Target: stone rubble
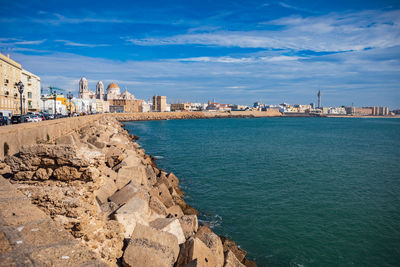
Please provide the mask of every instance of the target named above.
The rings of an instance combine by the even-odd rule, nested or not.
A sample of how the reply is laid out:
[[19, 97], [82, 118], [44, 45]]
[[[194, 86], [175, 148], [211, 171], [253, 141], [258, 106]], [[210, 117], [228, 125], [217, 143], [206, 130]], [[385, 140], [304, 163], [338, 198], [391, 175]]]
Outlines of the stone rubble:
[[218, 236], [205, 226], [199, 228], [197, 216], [199, 212], [183, 201], [183, 192], [179, 187], [179, 180], [174, 174], [159, 170], [152, 157], [145, 154], [145, 150], [136, 143], [137, 137], [129, 134], [114, 117], [104, 117], [90, 125], [55, 140], [54, 144], [41, 144], [25, 146], [15, 155], [6, 157], [0, 168], [0, 174], [10, 173], [10, 180], [31, 202], [52, 218], [54, 222], [62, 226], [71, 233], [74, 238], [111, 266], [193, 266], [242, 266], [254, 263], [245, 258], [246, 253], [242, 250], [230, 239]]

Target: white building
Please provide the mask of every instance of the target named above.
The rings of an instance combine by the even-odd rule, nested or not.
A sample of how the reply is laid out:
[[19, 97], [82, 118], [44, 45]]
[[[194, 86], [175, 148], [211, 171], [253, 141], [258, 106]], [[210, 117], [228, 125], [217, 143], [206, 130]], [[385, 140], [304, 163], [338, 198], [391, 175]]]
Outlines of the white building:
[[74, 98], [71, 100], [74, 105], [75, 109], [73, 112], [82, 113], [82, 112], [90, 114], [91, 113], [96, 113], [97, 111], [97, 100], [95, 99], [86, 99]]
[[152, 107], [151, 100], [147, 101], [149, 102], [143, 101], [142, 108], [142, 112], [150, 112], [152, 111]]
[[51, 95], [43, 96], [41, 99], [41, 103], [42, 103], [40, 108], [46, 113], [50, 114], [54, 114], [54, 109], [56, 109], [56, 114], [59, 114], [66, 115], [69, 113], [66, 105], [66, 98], [61, 94], [57, 94], [56, 101], [54, 101], [54, 97]]
[[25, 110], [25, 112], [39, 112], [40, 110], [40, 95], [41, 91], [40, 86], [40, 77], [24, 69], [22, 69], [21, 76], [21, 80], [24, 85], [24, 90], [23, 95], [25, 98], [24, 104]]

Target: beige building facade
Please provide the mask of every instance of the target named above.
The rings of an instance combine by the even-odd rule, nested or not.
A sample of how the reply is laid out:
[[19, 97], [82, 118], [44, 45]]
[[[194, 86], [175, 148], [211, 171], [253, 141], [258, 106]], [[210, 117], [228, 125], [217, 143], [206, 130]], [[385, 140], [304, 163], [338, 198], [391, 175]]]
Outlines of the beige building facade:
[[24, 84], [24, 90], [23, 95], [25, 100], [24, 103], [24, 107], [25, 113], [28, 112], [39, 112], [40, 110], [41, 95], [40, 82], [40, 77], [24, 69], [22, 69], [21, 76], [22, 83]]
[[154, 95], [153, 98], [153, 111], [161, 112], [165, 112], [167, 109], [167, 107], [166, 96], [162, 96]]
[[8, 54], [7, 56], [0, 54], [0, 111], [6, 116], [10, 116], [14, 114], [20, 113], [19, 98], [19, 93], [16, 85], [21, 79], [22, 65], [11, 59]]

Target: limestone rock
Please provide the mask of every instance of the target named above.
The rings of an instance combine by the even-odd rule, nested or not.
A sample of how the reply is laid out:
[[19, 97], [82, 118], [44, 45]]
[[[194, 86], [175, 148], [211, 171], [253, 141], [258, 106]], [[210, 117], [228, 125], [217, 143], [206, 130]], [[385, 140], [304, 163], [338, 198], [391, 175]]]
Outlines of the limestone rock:
[[104, 176], [102, 177], [103, 183], [103, 185], [95, 192], [96, 198], [98, 201], [100, 205], [101, 205], [107, 202], [109, 197], [113, 195], [117, 190], [117, 188], [113, 180], [114, 179]]
[[144, 168], [143, 166], [132, 166], [130, 167], [123, 167], [119, 169], [116, 182], [117, 187], [120, 189], [130, 182], [130, 181], [134, 180], [136, 183], [144, 185], [147, 184], [147, 180]]
[[225, 254], [225, 258], [224, 267], [245, 267], [235, 256], [229, 249]]
[[257, 265], [255, 261], [250, 260], [246, 258], [243, 260], [243, 264], [247, 267], [257, 267]]
[[179, 252], [179, 248], [177, 238], [173, 235], [169, 233], [157, 230], [153, 228], [139, 224], [137, 224], [132, 234], [130, 242], [123, 255], [123, 265], [130, 267], [142, 266], [151, 267], [169, 267], [173, 266], [177, 258]]
[[216, 257], [217, 259], [216, 263], [217, 265], [215, 266], [223, 266], [224, 262], [224, 256], [222, 243], [220, 238], [206, 226], [201, 226], [195, 235], [195, 237], [200, 239], [213, 253]]
[[109, 198], [110, 200], [111, 201], [118, 205], [122, 205], [126, 203], [132, 198], [135, 196], [138, 191], [138, 188], [134, 185], [131, 183], [129, 183], [120, 190], [118, 191]]
[[147, 181], [148, 179], [147, 184], [152, 186], [157, 182], [157, 178], [156, 174], [151, 166], [146, 166], [146, 171]]
[[159, 198], [154, 196], [150, 196], [149, 202], [149, 206], [152, 210], [158, 214], [166, 216], [168, 215], [168, 211], [164, 204], [163, 204]]
[[25, 171], [30, 171], [32, 170], [32, 166], [29, 161], [23, 161], [22, 159], [15, 156], [6, 156], [4, 160], [6, 164], [10, 167], [12, 172]]
[[168, 208], [174, 205], [174, 203], [167, 187], [165, 184], [161, 184], [156, 187], [152, 189], [150, 193], [153, 195], [158, 197], [167, 208]]
[[198, 220], [196, 215], [185, 215], [180, 218], [179, 219], [180, 223], [186, 239], [193, 236], [197, 231], [198, 229]]
[[183, 211], [185, 215], [196, 215], [200, 214], [200, 212], [194, 208], [189, 205], [186, 205], [186, 206]]
[[81, 177], [82, 180], [87, 181], [96, 181], [100, 175], [100, 173], [98, 169], [93, 167], [88, 167], [83, 173]]
[[21, 171], [15, 174], [14, 175], [13, 179], [16, 180], [28, 180], [32, 179], [32, 178], [35, 173], [34, 171]]
[[66, 181], [80, 179], [81, 175], [81, 174], [76, 168], [67, 166], [63, 166], [54, 170], [53, 175], [53, 177], [57, 179], [62, 181]]
[[[211, 267], [222, 266], [217, 263], [218, 260], [211, 250], [203, 243], [200, 239], [191, 237], [181, 246], [181, 248], [176, 266], [179, 267], [184, 266], [188, 264], [193, 264], [193, 261], [197, 260], [196, 265], [192, 266], [198, 266]], [[224, 260], [222, 257], [222, 261]]]
[[181, 244], [185, 242], [185, 236], [180, 223], [178, 219], [170, 218], [159, 218], [149, 223], [150, 226], [156, 229], [163, 231], [168, 232], [172, 234], [177, 237], [178, 243], [179, 244]]
[[184, 214], [180, 207], [178, 205], [174, 205], [167, 209], [167, 213], [173, 217], [177, 218], [181, 218]]
[[225, 253], [230, 250], [241, 263], [245, 257], [247, 253], [243, 250], [239, 248], [235, 242], [231, 239], [227, 237], [223, 236], [220, 237], [223, 245], [223, 249]]
[[178, 178], [174, 175], [174, 172], [173, 174], [172, 172], [168, 174], [167, 179], [169, 183], [172, 187], [177, 188], [179, 186], [179, 182]]
[[148, 225], [147, 221], [150, 214], [148, 203], [142, 199], [137, 197], [133, 197], [124, 205], [115, 212], [114, 216], [116, 220], [124, 226], [125, 230], [124, 234], [125, 238], [129, 238], [134, 230], [137, 223], [144, 225]]
[[53, 172], [54, 171], [50, 168], [45, 169], [43, 168], [39, 168], [35, 173], [35, 175], [36, 179], [43, 180], [48, 180], [51, 176]]
[[57, 137], [55, 141], [56, 145], [62, 145], [60, 144], [69, 145], [75, 145], [75, 143], [74, 139], [72, 135], [65, 135], [67, 136], [63, 136], [58, 138]]

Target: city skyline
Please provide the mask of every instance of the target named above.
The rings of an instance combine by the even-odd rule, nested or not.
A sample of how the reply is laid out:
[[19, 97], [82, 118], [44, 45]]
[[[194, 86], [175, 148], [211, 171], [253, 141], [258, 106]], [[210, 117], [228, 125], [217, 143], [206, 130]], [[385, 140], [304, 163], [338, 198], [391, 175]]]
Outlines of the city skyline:
[[140, 3], [135, 1], [129, 3], [114, 1], [114, 8], [105, 3], [83, 3], [75, 1], [60, 3], [26, 1], [22, 4], [2, 0], [0, 39], [0, 49], [3, 54], [8, 54], [32, 72], [40, 76], [43, 86], [51, 85], [70, 90], [77, 95], [79, 79], [84, 76], [88, 79], [89, 88], [93, 90], [100, 79], [106, 84], [115, 82], [122, 88], [127, 87], [137, 98], [146, 99], [155, 94], [168, 96], [166, 98], [202, 102], [214, 98], [223, 103], [251, 104], [256, 101], [273, 104], [285, 102], [296, 104], [306, 104], [316, 101], [316, 91], [323, 91], [323, 106], [388, 106], [392, 109], [400, 107], [400, 4], [395, 1], [354, 1], [343, 1], [332, 3], [306, 1], [300, 4], [293, 1], [247, 1], [243, 3], [228, 1], [194, 3], [180, 1]]

